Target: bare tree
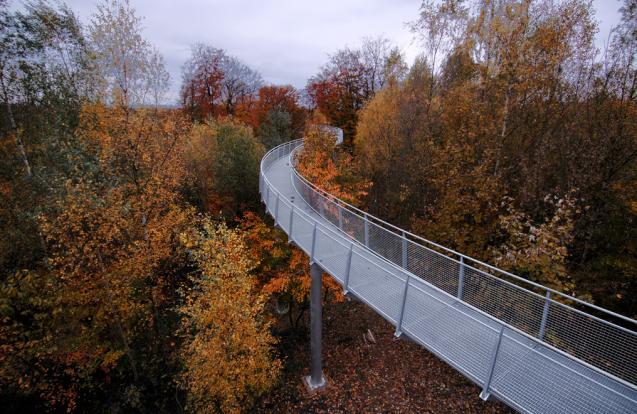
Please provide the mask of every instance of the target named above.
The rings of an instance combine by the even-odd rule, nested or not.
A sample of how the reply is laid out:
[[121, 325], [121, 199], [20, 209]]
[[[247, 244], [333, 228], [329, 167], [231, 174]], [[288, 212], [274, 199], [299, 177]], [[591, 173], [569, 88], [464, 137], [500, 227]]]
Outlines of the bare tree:
[[366, 72], [367, 82], [369, 90], [372, 96], [385, 85], [385, 71], [386, 63], [392, 51], [390, 40], [384, 37], [370, 38], [367, 37], [363, 39], [360, 51], [361, 60]]
[[183, 66], [181, 97], [183, 106], [195, 118], [204, 118], [210, 115], [215, 116], [222, 112], [229, 115], [234, 115], [238, 105], [247, 102], [255, 96], [263, 83], [261, 75], [235, 57], [227, 54], [224, 50], [201, 44], [194, 44], [192, 48], [192, 56]]
[[170, 76], [165, 67], [164, 59], [157, 49], [154, 48], [148, 59], [147, 88], [149, 93], [150, 93], [153, 104], [157, 107], [164, 99], [170, 84]]
[[463, 0], [444, 0], [438, 4], [432, 0], [424, 0], [420, 8], [420, 15], [417, 21], [409, 23], [409, 27], [419, 41], [421, 41], [425, 49], [425, 56], [431, 68], [432, 78], [436, 75], [444, 59], [454, 48], [459, 42], [466, 26], [467, 20], [467, 9], [462, 6]]
[[263, 84], [263, 80], [260, 74], [242, 62], [238, 58], [226, 54], [222, 51], [221, 61], [221, 68], [223, 75], [221, 95], [221, 99], [226, 108], [226, 113], [231, 115], [235, 113], [236, 107], [239, 104], [245, 102], [245, 100], [256, 95], [259, 89]]
[[163, 59], [141, 35], [142, 28], [141, 21], [130, 4], [129, 0], [103, 0], [98, 5], [89, 28], [90, 32], [90, 37], [103, 83], [103, 96], [107, 101], [129, 107], [146, 103], [149, 92], [156, 103], [163, 95], [168, 88], [169, 77], [165, 69]]

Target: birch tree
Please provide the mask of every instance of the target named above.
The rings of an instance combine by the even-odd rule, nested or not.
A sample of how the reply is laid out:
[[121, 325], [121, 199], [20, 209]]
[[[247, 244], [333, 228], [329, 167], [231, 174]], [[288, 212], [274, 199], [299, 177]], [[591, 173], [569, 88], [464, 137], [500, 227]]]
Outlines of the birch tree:
[[127, 107], [137, 106], [147, 103], [151, 98], [156, 105], [167, 89], [169, 81], [169, 77], [164, 65], [163, 59], [159, 54], [142, 35], [142, 19], [138, 16], [128, 0], [103, 0], [98, 5], [89, 28], [91, 42], [96, 56], [96, 61], [103, 83], [103, 97], [107, 102]]

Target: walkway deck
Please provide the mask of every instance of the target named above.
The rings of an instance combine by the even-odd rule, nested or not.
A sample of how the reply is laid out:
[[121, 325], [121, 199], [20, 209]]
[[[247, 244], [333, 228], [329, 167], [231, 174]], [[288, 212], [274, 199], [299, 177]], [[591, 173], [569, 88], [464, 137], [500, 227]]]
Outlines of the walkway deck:
[[[270, 153], [268, 162], [262, 163], [261, 194], [269, 212], [290, 238], [348, 291], [369, 306], [395, 326], [401, 326], [398, 330], [448, 363], [484, 390], [483, 397], [493, 395], [518, 411], [532, 413], [571, 413], [575, 414], [598, 413], [637, 413], [637, 387], [573, 357], [506, 324], [425, 281], [372, 251], [327, 220], [311, 207], [297, 190], [288, 154], [292, 146]], [[413, 376], [416, 381], [419, 373], [414, 370]]]

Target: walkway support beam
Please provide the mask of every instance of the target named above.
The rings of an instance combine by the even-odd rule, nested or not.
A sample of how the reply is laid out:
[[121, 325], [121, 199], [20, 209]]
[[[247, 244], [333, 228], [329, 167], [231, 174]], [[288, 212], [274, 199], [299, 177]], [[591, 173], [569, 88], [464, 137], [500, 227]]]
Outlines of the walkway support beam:
[[311, 375], [305, 379], [306, 385], [313, 391], [324, 388], [327, 384], [322, 372], [322, 272], [322, 268], [316, 263], [310, 264], [311, 282], [311, 302], [310, 306], [311, 328]]
[[352, 260], [353, 250], [353, 243], [350, 243], [350, 245], [347, 258], [346, 271], [343, 283], [344, 288], [343, 293], [345, 295], [349, 294], [349, 279], [351, 271]]

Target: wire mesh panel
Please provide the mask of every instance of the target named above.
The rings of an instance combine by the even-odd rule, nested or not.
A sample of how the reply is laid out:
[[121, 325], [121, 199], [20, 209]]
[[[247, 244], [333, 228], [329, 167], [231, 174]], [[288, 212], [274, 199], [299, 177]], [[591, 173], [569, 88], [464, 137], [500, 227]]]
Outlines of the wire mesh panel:
[[487, 375], [490, 355], [498, 336], [494, 329], [480, 321], [463, 314], [460, 310], [437, 298], [429, 292], [430, 288], [416, 279], [412, 279], [408, 293], [403, 324], [401, 329], [430, 347], [434, 351], [457, 367], [467, 375], [479, 382]]
[[312, 240], [313, 236], [314, 222], [309, 220], [308, 218], [299, 211], [295, 210], [293, 214], [292, 234], [290, 238], [308, 255], [311, 253]]
[[340, 227], [340, 222], [339, 217], [340, 207], [334, 202], [332, 198], [320, 195], [318, 202], [319, 207], [317, 208], [323, 217], [336, 227]]
[[267, 186], [266, 191], [266, 212], [270, 213], [272, 216], [274, 209], [274, 205], [273, 201], [275, 198], [275, 194], [273, 189]]
[[534, 345], [522, 341], [513, 334], [505, 334], [499, 347], [490, 390], [503, 399], [530, 412], [543, 412], [558, 413], [565, 412], [590, 413], [634, 413], [637, 405], [624, 397], [619, 393], [608, 393], [600, 394], [600, 384], [589, 371], [574, 375], [574, 370], [557, 363], [550, 355], [542, 353]]
[[585, 361], [632, 383], [637, 383], [637, 338], [634, 333], [606, 323], [595, 318], [577, 311], [563, 304], [551, 301], [548, 313], [545, 340], [552, 345], [569, 353]]
[[374, 223], [369, 223], [368, 227], [369, 239], [367, 247], [391, 262], [399, 266], [402, 266], [402, 237]]
[[353, 292], [361, 299], [377, 310], [380, 313], [389, 321], [396, 324], [397, 320], [397, 316], [400, 312], [402, 294], [404, 290], [404, 282], [379, 263], [365, 257], [357, 252], [354, 252], [351, 260], [351, 269], [348, 289]]
[[364, 244], [365, 240], [364, 238], [365, 232], [365, 223], [363, 219], [356, 214], [348, 210], [341, 208], [340, 210], [343, 223], [341, 230], [350, 237], [361, 244]]
[[282, 197], [279, 201], [277, 224], [287, 233], [289, 234], [290, 216], [292, 203], [289, 202]]
[[465, 267], [464, 275], [463, 300], [481, 310], [496, 317], [500, 320], [534, 336], [538, 335], [545, 302], [544, 298], [523, 290], [502, 280], [486, 275], [482, 272], [470, 267]]
[[435, 251], [428, 249], [409, 241], [407, 247], [408, 270], [415, 275], [450, 294], [457, 295], [460, 272], [460, 267], [459, 263], [446, 257]]

